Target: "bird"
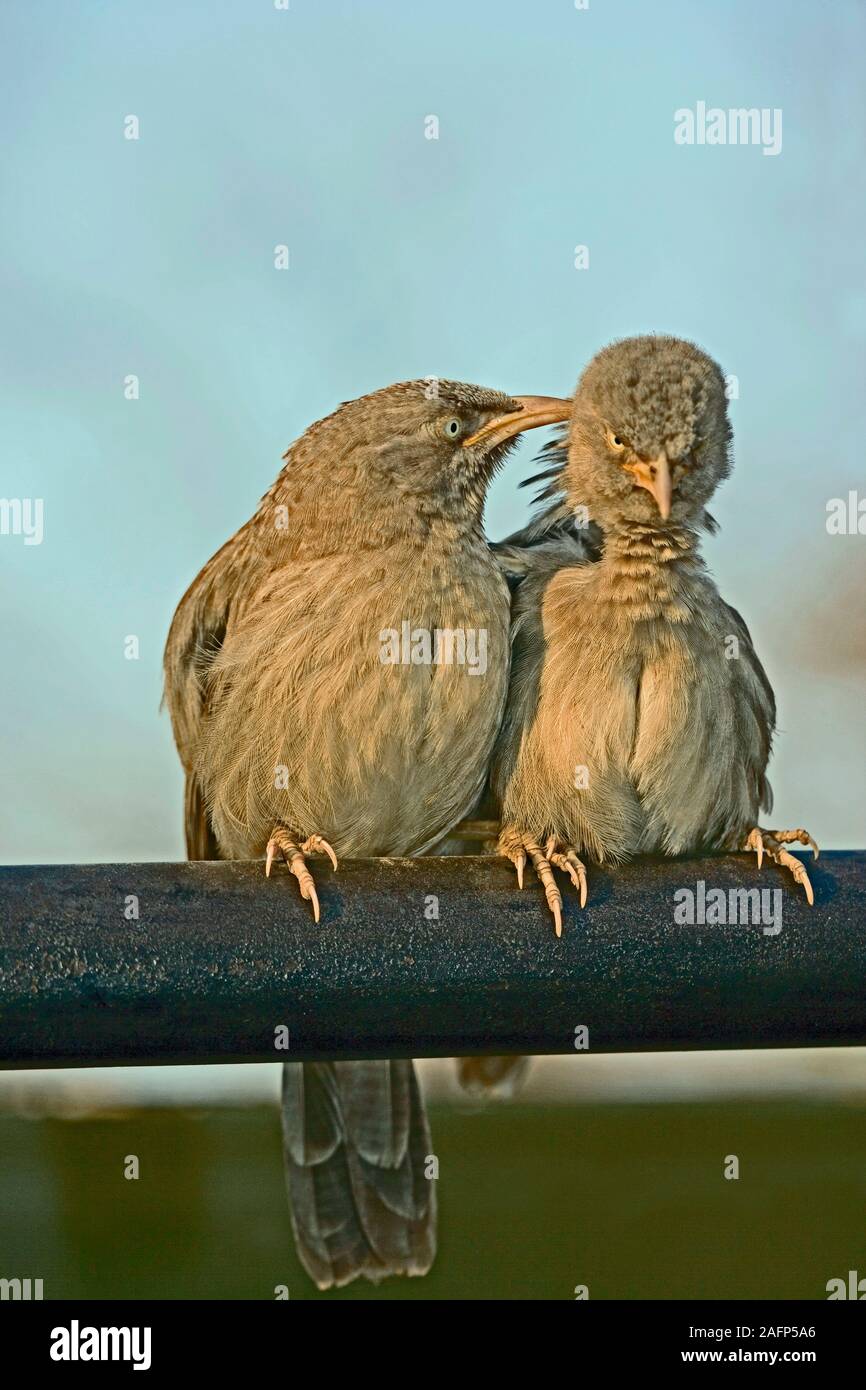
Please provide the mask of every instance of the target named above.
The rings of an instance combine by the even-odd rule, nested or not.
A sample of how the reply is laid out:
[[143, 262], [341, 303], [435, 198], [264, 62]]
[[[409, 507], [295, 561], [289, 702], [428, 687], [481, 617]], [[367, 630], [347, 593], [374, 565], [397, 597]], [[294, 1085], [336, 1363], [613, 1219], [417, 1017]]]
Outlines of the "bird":
[[[185, 775], [185, 829], [189, 858], [264, 859], [266, 875], [283, 860], [318, 923], [322, 908], [309, 857], [374, 856], [421, 855], [466, 814], [479, 796], [504, 708], [509, 664], [508, 587], [484, 537], [482, 515], [488, 483], [521, 431], [568, 417], [568, 401], [506, 393], [466, 383], [427, 378], [400, 382], [346, 403], [309, 427], [284, 455], [284, 466], [251, 519], [209, 560], [180, 601], [169, 630], [164, 659], [165, 697]], [[424, 1172], [432, 1141], [413, 1063], [402, 1060], [285, 1064], [282, 1087], [283, 1144], [293, 1230], [301, 1262], [320, 1289], [393, 1274], [424, 1274], [435, 1258], [436, 1189]]]
[[819, 849], [806, 829], [770, 830], [758, 826], [759, 813], [773, 808], [767, 769], [776, 722], [774, 694], [743, 618], [722, 599], [700, 555], [700, 532], [716, 530], [706, 505], [732, 467], [732, 437], [724, 375], [717, 363], [694, 343], [668, 335], [641, 335], [609, 344], [592, 359], [577, 384], [568, 425], [548, 447], [540, 514], [497, 549], [513, 583], [512, 664], [506, 711], [492, 760], [490, 788], [499, 819], [498, 852], [515, 866], [519, 885], [531, 860], [560, 936], [563, 900], [554, 869], [565, 873], [585, 906], [588, 892], [587, 862], [619, 864], [639, 854], [677, 855], [703, 851], [751, 851], [760, 869], [764, 854], [791, 873], [812, 905], [815, 896], [804, 864], [784, 848], [794, 842]]

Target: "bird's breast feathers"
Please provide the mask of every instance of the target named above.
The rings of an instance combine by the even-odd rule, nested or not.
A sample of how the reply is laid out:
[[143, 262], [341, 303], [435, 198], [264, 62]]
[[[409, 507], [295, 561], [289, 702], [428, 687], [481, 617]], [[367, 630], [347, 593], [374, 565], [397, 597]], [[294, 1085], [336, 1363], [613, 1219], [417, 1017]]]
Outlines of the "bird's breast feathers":
[[212, 672], [209, 715], [203, 730], [199, 763], [218, 836], [235, 853], [259, 854], [276, 820], [302, 832], [323, 834], [340, 854], [412, 854], [434, 842], [469, 809], [482, 784], [505, 699], [509, 664], [508, 591], [496, 564], [452, 567], [439, 555], [431, 574], [416, 554], [395, 567], [394, 556], [371, 558], [362, 585], [355, 569], [332, 561], [274, 574], [228, 633]]
[[[551, 827], [571, 835], [600, 857], [624, 858], [641, 851], [678, 853], [704, 845], [727, 844], [756, 821], [772, 729], [772, 696], [743, 626], [734, 630], [730, 612], [710, 584], [696, 605], [693, 595], [678, 598], [676, 621], [627, 618], [611, 604], [593, 604], [585, 577], [577, 589], [567, 584], [546, 597], [543, 616], [543, 649], [536, 716], [523, 731], [523, 741], [506, 798], [506, 814], [518, 813], [522, 797], [537, 819], [542, 810], [539, 789], [545, 787]], [[531, 682], [519, 668], [511, 685], [531, 698]]]

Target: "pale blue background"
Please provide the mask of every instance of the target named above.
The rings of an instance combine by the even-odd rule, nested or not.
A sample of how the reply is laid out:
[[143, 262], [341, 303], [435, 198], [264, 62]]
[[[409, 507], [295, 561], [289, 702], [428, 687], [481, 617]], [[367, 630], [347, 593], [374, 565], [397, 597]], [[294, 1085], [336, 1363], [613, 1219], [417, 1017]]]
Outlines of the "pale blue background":
[[[166, 715], [158, 716], [161, 650], [174, 604], [203, 562], [251, 512], [293, 437], [340, 401], [400, 378], [438, 373], [522, 392], [569, 393], [582, 364], [609, 338], [656, 329], [695, 338], [740, 379], [734, 407], [737, 469], [713, 507], [724, 528], [706, 549], [725, 596], [745, 613], [779, 695], [781, 728], [773, 769], [779, 825], [807, 824], [825, 845], [865, 845], [863, 538], [827, 536], [826, 500], [866, 486], [864, 227], [864, 6], [851, 0], [595, 1], [582, 13], [568, 0], [439, 0], [439, 4], [294, 0], [288, 13], [263, 0], [69, 0], [62, 5], [3, 0], [0, 16], [0, 495], [45, 498], [45, 542], [37, 548], [0, 536], [3, 650], [0, 857], [7, 862], [176, 858], [182, 855], [180, 777]], [[679, 148], [673, 142], [673, 110], [696, 104], [783, 108], [783, 153], [768, 159], [756, 148]], [[528, 496], [516, 490], [538, 442], [529, 440], [496, 487], [488, 514], [499, 535], [525, 518]], [[274, 271], [273, 247], [288, 243], [292, 269]], [[590, 245], [590, 270], [573, 269], [574, 244]], [[141, 400], [124, 400], [125, 374], [140, 375]], [[124, 636], [140, 636], [141, 660], [124, 660]], [[127, 113], [141, 120], [138, 143], [122, 138]], [[424, 139], [426, 115], [439, 116], [440, 140]]]

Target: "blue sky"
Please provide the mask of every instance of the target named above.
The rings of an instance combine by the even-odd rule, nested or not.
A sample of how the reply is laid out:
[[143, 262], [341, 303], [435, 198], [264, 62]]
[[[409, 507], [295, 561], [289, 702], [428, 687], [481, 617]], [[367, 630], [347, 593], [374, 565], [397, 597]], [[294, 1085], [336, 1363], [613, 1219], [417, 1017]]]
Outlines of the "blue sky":
[[[291, 440], [340, 401], [401, 378], [440, 374], [520, 392], [569, 393], [584, 362], [610, 338], [652, 330], [696, 339], [740, 382], [733, 408], [736, 468], [713, 508], [723, 528], [706, 550], [724, 596], [744, 613], [780, 698], [780, 732], [772, 772], [779, 825], [807, 825], [825, 845], [865, 844], [862, 597], [866, 536], [826, 534], [827, 500], [866, 487], [863, 464], [866, 297], [864, 270], [865, 7], [850, 0], [730, 0], [710, 5], [674, 0], [593, 0], [585, 13], [568, 0], [420, 4], [295, 0], [282, 12], [269, 0], [111, 1], [45, 6], [16, 1], [0, 14], [0, 432], [3, 496], [44, 499], [45, 537], [38, 547], [0, 535], [0, 600], [7, 651], [3, 665], [0, 841], [5, 862], [178, 858], [182, 853], [180, 776], [166, 715], [159, 716], [161, 650], [174, 605], [201, 565], [253, 510]], [[675, 145], [674, 110], [696, 106], [782, 108], [783, 150]], [[487, 514], [496, 536], [524, 520], [529, 498], [517, 489], [538, 443], [529, 438], [496, 485]], [[274, 270], [273, 247], [287, 244], [291, 268]], [[589, 246], [589, 270], [574, 269], [575, 245]], [[140, 377], [140, 399], [123, 398], [128, 373]], [[140, 660], [124, 659], [126, 635], [140, 638]], [[123, 139], [127, 115], [139, 117], [140, 140]], [[439, 118], [439, 140], [424, 139], [426, 116]]]

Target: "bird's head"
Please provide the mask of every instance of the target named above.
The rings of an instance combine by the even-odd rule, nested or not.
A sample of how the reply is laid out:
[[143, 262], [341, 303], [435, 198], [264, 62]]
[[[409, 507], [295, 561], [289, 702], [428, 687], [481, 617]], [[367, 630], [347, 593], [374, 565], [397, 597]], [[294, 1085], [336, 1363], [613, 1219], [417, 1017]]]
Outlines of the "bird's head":
[[397, 494], [410, 495], [420, 506], [471, 513], [480, 517], [488, 485], [496, 468], [520, 433], [539, 426], [569, 419], [571, 400], [536, 396], [511, 397], [499, 391], [465, 383], [429, 378], [398, 383], [348, 403], [311, 429], [305, 437], [322, 457], [338, 455], [341, 467], [351, 469], [364, 495], [377, 484], [385, 484]]
[[672, 337], [641, 336], [614, 343], [597, 354], [584, 371], [574, 395], [567, 440], [567, 461], [562, 478], [571, 504], [583, 504], [604, 529], [635, 522], [655, 527], [666, 523], [692, 525], [701, 520], [705, 504], [730, 469], [730, 430], [723, 374], [715, 362], [692, 343]]

